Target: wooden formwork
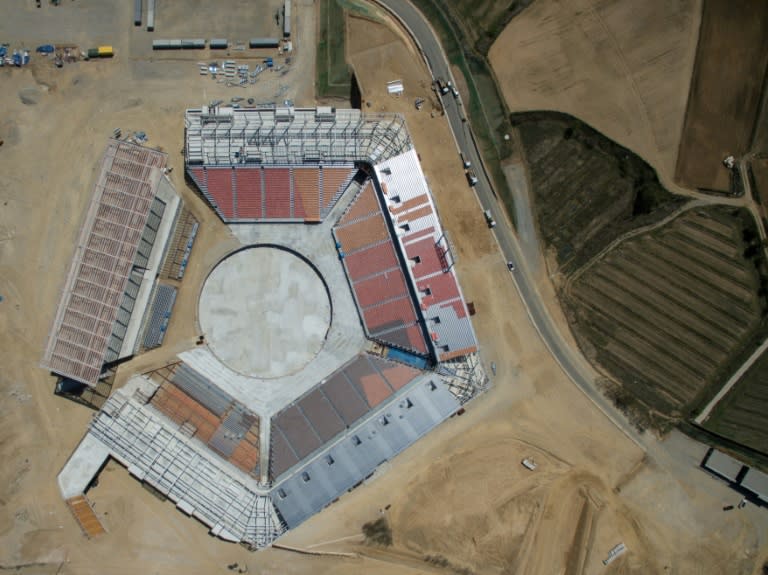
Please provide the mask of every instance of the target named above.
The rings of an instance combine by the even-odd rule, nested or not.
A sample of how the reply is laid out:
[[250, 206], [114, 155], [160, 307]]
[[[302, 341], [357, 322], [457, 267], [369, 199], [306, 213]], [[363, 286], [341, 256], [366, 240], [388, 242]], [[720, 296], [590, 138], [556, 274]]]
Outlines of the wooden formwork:
[[92, 538], [107, 532], [95, 513], [90, 503], [84, 495], [79, 495], [66, 500], [67, 505], [87, 538]]

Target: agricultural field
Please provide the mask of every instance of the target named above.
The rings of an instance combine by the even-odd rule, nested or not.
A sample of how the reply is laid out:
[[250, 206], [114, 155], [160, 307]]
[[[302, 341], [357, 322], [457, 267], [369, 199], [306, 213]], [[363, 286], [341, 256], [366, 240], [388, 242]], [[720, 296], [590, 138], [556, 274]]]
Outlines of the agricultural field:
[[729, 173], [721, 161], [728, 155], [740, 156], [748, 152], [752, 143], [754, 127], [758, 117], [768, 59], [768, 11], [763, 0], [742, 0], [727, 2], [707, 0], [704, 5], [696, 59], [676, 168], [676, 181], [686, 187], [728, 192], [730, 184]]
[[319, 0], [319, 34], [317, 46], [316, 83], [317, 97], [332, 97], [349, 99], [351, 93], [351, 74], [346, 61], [345, 48], [346, 40], [345, 21], [345, 11], [340, 2], [336, 0]]
[[768, 353], [763, 353], [758, 359], [716, 406], [704, 424], [707, 429], [762, 453], [768, 455]]
[[765, 289], [756, 266], [764, 265], [753, 248], [756, 235], [749, 213], [734, 208], [704, 207], [689, 210], [654, 230], [632, 236], [582, 270], [564, 290], [566, 311], [579, 344], [590, 359], [621, 385], [620, 402], [638, 401], [648, 412], [676, 418], [685, 417], [711, 393], [711, 387], [722, 383], [724, 369], [750, 339], [766, 313]]
[[512, 115], [511, 119], [518, 132], [529, 170], [533, 203], [540, 235], [548, 249], [554, 249], [560, 271], [567, 275], [573, 272], [621, 235], [638, 227], [650, 224], [670, 214], [682, 204], [683, 200], [670, 194], [661, 186], [653, 169], [630, 151], [616, 144], [576, 118], [554, 112], [532, 112]]
[[749, 167], [749, 171], [752, 189], [754, 198], [761, 206], [765, 206], [768, 201], [768, 158], [759, 158], [751, 161]]
[[509, 111], [553, 110], [577, 117], [617, 143], [631, 150], [654, 168], [667, 189], [672, 189], [679, 145], [695, 56], [701, 11], [701, 0], [643, 0], [573, 0], [566, 2], [555, 0], [538, 0], [512, 19], [490, 49], [488, 58]]
[[506, 0], [502, 1], [484, 0], [477, 1], [467, 0], [420, 0], [424, 2], [431, 2], [442, 10], [448, 17], [453, 25], [460, 29], [468, 45], [473, 47], [479, 54], [486, 56], [493, 42], [513, 18], [531, 4], [533, 0]]

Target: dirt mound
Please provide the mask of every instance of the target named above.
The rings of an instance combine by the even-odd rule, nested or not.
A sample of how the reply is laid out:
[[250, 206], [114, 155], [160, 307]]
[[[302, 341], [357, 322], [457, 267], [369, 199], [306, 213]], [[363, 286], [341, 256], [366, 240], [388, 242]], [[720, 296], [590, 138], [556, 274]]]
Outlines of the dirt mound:
[[25, 88], [19, 91], [18, 95], [22, 103], [26, 105], [36, 105], [40, 98], [40, 92], [37, 88], [33, 87], [28, 87], [30, 88]]

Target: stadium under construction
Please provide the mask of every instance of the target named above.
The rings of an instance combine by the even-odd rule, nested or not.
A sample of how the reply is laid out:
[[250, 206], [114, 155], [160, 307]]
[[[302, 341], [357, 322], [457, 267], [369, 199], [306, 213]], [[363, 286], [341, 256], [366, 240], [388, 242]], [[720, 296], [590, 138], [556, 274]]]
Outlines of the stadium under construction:
[[[196, 345], [146, 373], [130, 374], [127, 383], [107, 395], [80, 444], [58, 476], [60, 490], [88, 535], [105, 531], [84, 494], [109, 457], [124, 465], [129, 473], [175, 503], [179, 510], [210, 526], [212, 535], [259, 550], [360, 484], [380, 467], [452, 415], [487, 385], [470, 316], [455, 271], [453, 251], [402, 116], [329, 109], [204, 107], [187, 111], [185, 118], [185, 174], [188, 182], [229, 228], [242, 245], [215, 264], [200, 287], [196, 320], [204, 345]], [[113, 373], [114, 362], [161, 343], [177, 289], [185, 289], [182, 278], [197, 229], [164, 174], [164, 154], [123, 142], [110, 142], [42, 363], [66, 382], [90, 391]]]

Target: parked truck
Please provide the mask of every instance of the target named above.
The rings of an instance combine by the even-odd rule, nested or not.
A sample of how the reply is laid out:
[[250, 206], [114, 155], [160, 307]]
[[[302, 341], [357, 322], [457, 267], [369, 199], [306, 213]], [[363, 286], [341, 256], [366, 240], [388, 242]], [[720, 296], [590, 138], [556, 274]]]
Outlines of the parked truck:
[[444, 78], [439, 77], [441, 78], [437, 78], [436, 83], [439, 90], [442, 95], [446, 95], [448, 94], [450, 90], [448, 86], [443, 79]]
[[497, 225], [489, 209], [485, 209], [487, 210], [484, 210], [484, 216], [486, 220], [486, 222], [489, 228], [493, 228]]

